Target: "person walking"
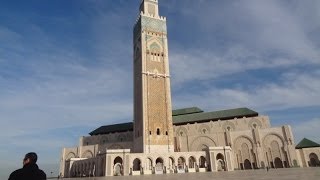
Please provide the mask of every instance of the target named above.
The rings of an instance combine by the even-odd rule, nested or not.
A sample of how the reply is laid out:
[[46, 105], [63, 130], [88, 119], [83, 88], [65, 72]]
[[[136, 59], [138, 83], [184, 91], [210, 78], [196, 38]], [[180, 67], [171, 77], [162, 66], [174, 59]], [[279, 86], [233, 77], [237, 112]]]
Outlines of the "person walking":
[[36, 163], [38, 158], [36, 153], [32, 152], [26, 154], [23, 160], [23, 168], [17, 170], [11, 173], [8, 180], [46, 180], [46, 174], [40, 169]]

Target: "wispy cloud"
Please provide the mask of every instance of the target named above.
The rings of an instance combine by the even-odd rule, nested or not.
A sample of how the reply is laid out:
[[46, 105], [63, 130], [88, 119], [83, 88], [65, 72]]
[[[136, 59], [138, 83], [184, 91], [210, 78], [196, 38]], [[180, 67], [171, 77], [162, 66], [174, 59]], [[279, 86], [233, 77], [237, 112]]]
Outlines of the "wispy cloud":
[[[27, 28], [23, 30], [3, 25], [0, 29], [0, 52], [5, 52], [0, 54], [0, 111], [2, 124], [0, 128], [1, 132], [1, 142], [5, 142], [6, 146], [1, 146], [1, 149], [5, 149], [5, 155], [11, 154], [9, 159], [3, 156], [0, 167], [6, 163], [11, 165], [20, 164], [21, 158], [27, 151], [36, 151], [42, 159], [41, 163], [53, 163], [57, 166], [62, 147], [76, 146], [80, 136], [85, 135], [95, 128], [101, 125], [118, 122], [132, 121], [132, 85], [131, 64], [130, 48], [122, 35], [125, 32], [117, 32], [117, 29], [122, 29], [115, 24], [121, 25], [121, 19], [128, 21], [125, 16], [121, 16], [117, 19], [108, 16], [109, 11], [102, 14], [83, 14], [87, 17], [86, 21], [90, 22], [90, 27], [82, 40], [81, 33], [73, 27], [78, 27], [83, 23], [69, 19], [59, 19], [46, 17], [48, 24], [55, 24], [59, 27], [65, 27], [65, 34], [69, 34], [73, 37], [61, 36], [57, 34], [61, 29], [49, 29], [47, 25], [36, 22], [37, 17], [33, 17], [27, 20], [28, 24], [22, 24]], [[112, 25], [115, 26], [113, 31], [109, 30]], [[108, 31], [110, 36], [104, 36]], [[132, 31], [126, 30], [128, 35]], [[90, 18], [97, 20], [91, 22]], [[75, 30], [75, 34], [70, 33]]]
[[[206, 89], [195, 93], [189, 92], [178, 94], [175, 100], [177, 106], [180, 107], [186, 104], [190, 106], [193, 104], [198, 104], [209, 109], [225, 108], [246, 106], [266, 111], [267, 110], [283, 109], [295, 107], [314, 106], [320, 105], [317, 99], [319, 99], [320, 95], [318, 90], [320, 87], [320, 74], [319, 70], [314, 72], [304, 73], [290, 73], [283, 75], [279, 78], [282, 81], [270, 82], [253, 87], [247, 88], [245, 83], [243, 86], [232, 88], [223, 88], [215, 87], [214, 84], [211, 86], [206, 86]], [[246, 81], [244, 79], [240, 82]]]
[[[6, 11], [5, 18], [0, 21], [0, 87], [1, 141], [11, 146], [0, 147], [6, 151], [1, 153], [11, 158], [24, 153], [24, 149], [32, 149], [29, 144], [36, 144], [40, 154], [49, 163], [56, 163], [62, 146], [71, 146], [77, 144], [79, 136], [84, 135], [98, 126], [118, 122], [132, 121], [132, 28], [138, 13], [138, 2], [94, 0], [96, 1], [79, 1], [64, 7], [62, 15], [49, 8], [49, 12], [31, 9], [23, 11]], [[184, 0], [182, 4], [180, 1], [161, 1], [161, 14], [168, 16], [169, 38], [169, 51], [172, 80], [173, 100], [175, 107], [197, 106], [209, 110], [247, 106], [263, 112], [276, 110], [281, 111], [288, 108], [319, 107], [320, 72], [319, 47], [320, 14], [318, 1], [262, 1], [246, 0], [239, 2], [204, 0]], [[292, 123], [297, 137], [302, 137], [304, 132], [299, 130], [300, 124]], [[319, 114], [314, 113], [313, 121], [304, 125], [315, 127]], [[20, 157], [16, 157], [12, 162], [20, 163]], [[314, 127], [307, 132], [317, 132]]]
[[295, 134], [295, 141], [298, 142], [304, 138], [308, 138], [309, 139], [318, 142], [316, 143], [320, 143], [320, 136], [318, 132], [319, 132], [320, 124], [320, 118], [316, 118], [309, 121], [304, 121], [300, 123], [295, 124], [292, 126], [294, 134]]

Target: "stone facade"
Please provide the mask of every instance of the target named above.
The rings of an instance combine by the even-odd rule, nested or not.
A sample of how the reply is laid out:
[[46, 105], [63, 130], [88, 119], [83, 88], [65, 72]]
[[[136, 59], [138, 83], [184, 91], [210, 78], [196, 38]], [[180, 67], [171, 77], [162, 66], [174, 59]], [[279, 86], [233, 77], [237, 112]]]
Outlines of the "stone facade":
[[303, 167], [320, 167], [320, 159], [319, 161], [320, 153], [320, 147], [312, 147], [314, 148], [309, 148], [297, 149], [298, 161], [293, 163], [295, 165]]
[[[77, 158], [87, 165], [82, 165], [81, 168], [90, 167], [90, 163], [82, 159], [89, 159], [96, 164], [105, 164], [102, 166], [95, 166], [96, 175], [104, 176], [121, 175], [156, 174], [157, 159], [162, 162], [163, 168], [163, 173], [196, 172], [228, 170], [228, 171], [264, 168], [268, 167], [273, 168], [279, 168], [300, 166], [304, 166], [300, 157], [301, 152], [308, 152], [314, 150], [295, 150], [293, 135], [290, 126], [275, 127], [271, 127], [268, 116], [247, 117], [225, 120], [211, 121], [202, 123], [198, 123], [173, 126], [174, 138], [174, 148], [175, 152], [132, 153], [133, 146], [132, 131], [85, 137], [81, 137], [79, 147], [75, 148], [64, 148], [61, 164], [61, 172], [68, 172], [65, 176], [73, 176], [79, 174], [77, 171], [72, 173], [67, 171], [71, 169], [69, 162], [75, 161]], [[302, 156], [307, 158], [307, 155]], [[320, 153], [319, 148], [317, 152]], [[64, 167], [66, 163], [68, 166]]]
[[[204, 172], [209, 171], [213, 172], [254, 169], [269, 167], [271, 168], [306, 167], [318, 164], [320, 152], [319, 148], [296, 150], [291, 126], [271, 127], [269, 117], [251, 113], [243, 114], [236, 111], [226, 116], [221, 112], [216, 113], [188, 112], [183, 109], [182, 120], [173, 121], [171, 99], [166, 18], [159, 16], [158, 0], [142, 0], [139, 17], [134, 28], [134, 37], [133, 41], [134, 51], [134, 78], [134, 117], [133, 128], [122, 128], [116, 129], [116, 125], [104, 132], [102, 131], [80, 138], [78, 147], [63, 149], [60, 161], [60, 172], [63, 177], [96, 176], [109, 176], [130, 175]], [[204, 117], [193, 121], [186, 118], [198, 117]]]
[[159, 151], [160, 152], [173, 152], [172, 113], [171, 103], [170, 82], [167, 37], [166, 19], [158, 15], [158, 2], [153, 0], [146, 0], [142, 2], [140, 9], [141, 13], [134, 28], [134, 125], [135, 133], [134, 138], [135, 146], [133, 151], [138, 153]]

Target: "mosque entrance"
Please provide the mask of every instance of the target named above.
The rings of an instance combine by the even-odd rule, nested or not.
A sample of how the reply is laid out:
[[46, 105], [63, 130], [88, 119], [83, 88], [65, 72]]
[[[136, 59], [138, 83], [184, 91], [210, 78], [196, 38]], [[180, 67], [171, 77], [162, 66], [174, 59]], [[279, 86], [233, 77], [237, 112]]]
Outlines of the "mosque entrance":
[[179, 157], [178, 160], [178, 170], [177, 168], [178, 173], [185, 173], [185, 162], [186, 162], [184, 158], [183, 157]]
[[219, 153], [216, 158], [217, 162], [217, 170], [220, 171], [226, 171], [225, 163], [224, 158], [224, 156], [220, 153]]
[[311, 153], [309, 156], [310, 161], [309, 162], [309, 166], [311, 167], [315, 167], [320, 166], [319, 158], [318, 157], [315, 153]]
[[123, 174], [123, 170], [122, 172], [123, 168], [122, 165], [123, 161], [122, 163], [122, 158], [118, 156], [118, 157], [115, 158], [114, 162], [114, 166], [113, 170], [114, 172], [114, 176], [122, 176]]
[[136, 158], [133, 162], [133, 171], [140, 171], [141, 169], [141, 163], [140, 159]]
[[201, 156], [199, 160], [199, 168], [206, 168], [206, 158], [203, 156]]
[[163, 174], [163, 169], [164, 171], [163, 164], [163, 159], [162, 158], [158, 158], [156, 159], [155, 174]]
[[252, 165], [250, 161], [251, 160], [246, 159], [244, 162], [244, 169], [247, 170], [248, 169], [252, 169]]
[[278, 156], [277, 159], [276, 157], [274, 161], [275, 167], [276, 168], [283, 168], [283, 164], [280, 158]]

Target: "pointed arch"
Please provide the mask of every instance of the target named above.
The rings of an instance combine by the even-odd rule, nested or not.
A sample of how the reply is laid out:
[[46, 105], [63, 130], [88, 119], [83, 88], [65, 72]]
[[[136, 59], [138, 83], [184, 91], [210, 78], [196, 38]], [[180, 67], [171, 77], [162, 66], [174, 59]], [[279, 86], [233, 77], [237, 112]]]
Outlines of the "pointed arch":
[[66, 157], [65, 160], [70, 160], [71, 158], [75, 158], [76, 156], [74, 152], [69, 152]]
[[157, 42], [152, 42], [154, 43], [150, 44], [149, 49], [154, 52], [160, 52], [161, 51], [161, 47], [160, 46]]
[[85, 151], [82, 155], [82, 158], [92, 158], [93, 157], [93, 153], [89, 150]]
[[190, 148], [193, 151], [201, 151], [204, 149], [198, 149], [199, 147], [203, 148], [204, 147], [213, 147], [217, 146], [215, 142], [215, 141], [210, 138], [206, 136], [201, 136], [197, 138], [192, 141]]
[[315, 167], [320, 166], [320, 164], [319, 157], [314, 153], [310, 153], [309, 156], [309, 166], [311, 167]]

